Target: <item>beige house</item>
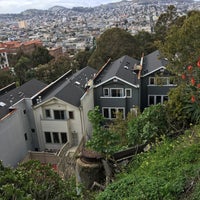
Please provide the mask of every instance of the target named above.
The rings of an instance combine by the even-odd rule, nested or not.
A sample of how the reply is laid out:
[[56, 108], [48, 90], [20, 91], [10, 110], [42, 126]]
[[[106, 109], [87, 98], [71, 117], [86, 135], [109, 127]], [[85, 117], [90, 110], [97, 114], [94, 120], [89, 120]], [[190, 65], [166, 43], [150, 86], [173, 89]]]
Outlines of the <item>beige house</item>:
[[58, 152], [62, 148], [65, 143], [69, 144], [69, 147], [77, 146], [80, 142], [83, 136], [91, 131], [91, 126], [88, 121], [87, 114], [89, 110], [93, 109], [93, 101], [92, 92], [86, 92], [89, 88], [87, 84], [89, 79], [93, 78], [94, 74], [97, 71], [89, 67], [87, 67], [72, 75], [70, 71], [64, 75], [59, 79], [51, 84], [44, 90], [36, 95], [34, 99], [34, 104], [33, 109], [39, 145], [38, 148], [39, 151], [43, 151]]

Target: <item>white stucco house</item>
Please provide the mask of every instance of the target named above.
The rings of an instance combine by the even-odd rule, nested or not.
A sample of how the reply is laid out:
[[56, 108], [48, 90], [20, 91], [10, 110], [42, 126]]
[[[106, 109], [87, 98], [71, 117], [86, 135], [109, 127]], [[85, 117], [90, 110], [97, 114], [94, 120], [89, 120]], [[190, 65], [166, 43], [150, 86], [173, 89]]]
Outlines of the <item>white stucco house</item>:
[[38, 150], [43, 151], [57, 152], [61, 149], [64, 144], [68, 143], [70, 147], [77, 146], [80, 142], [84, 134], [88, 134], [91, 129], [87, 116], [88, 111], [92, 109], [94, 104], [93, 102], [93, 98], [91, 98], [92, 92], [87, 93], [88, 87], [87, 83], [89, 79], [93, 78], [96, 71], [94, 68], [86, 67], [81, 70], [73, 74], [69, 71], [42, 91], [35, 96], [33, 100], [33, 109], [36, 127], [37, 134], [39, 143]]
[[22, 161], [29, 151], [50, 152], [58, 152], [63, 146], [67, 146], [68, 148], [77, 147], [82, 139], [83, 135], [87, 134], [91, 132], [91, 126], [88, 120], [87, 115], [88, 111], [92, 109], [94, 105], [93, 100], [93, 91], [87, 92], [90, 88], [88, 84], [89, 80], [93, 78], [96, 71], [94, 68], [86, 67], [75, 73], [70, 70], [55, 81], [47, 85], [34, 79], [17, 88], [13, 86], [0, 89], [0, 158], [5, 166], [16, 167], [18, 163]]
[[0, 90], [0, 158], [5, 166], [10, 166], [15, 167], [25, 156], [29, 150], [34, 150], [35, 145], [37, 145], [37, 139], [35, 131], [35, 127], [32, 109], [32, 97], [47, 85], [43, 83], [34, 79], [17, 88], [10, 87], [4, 88]]

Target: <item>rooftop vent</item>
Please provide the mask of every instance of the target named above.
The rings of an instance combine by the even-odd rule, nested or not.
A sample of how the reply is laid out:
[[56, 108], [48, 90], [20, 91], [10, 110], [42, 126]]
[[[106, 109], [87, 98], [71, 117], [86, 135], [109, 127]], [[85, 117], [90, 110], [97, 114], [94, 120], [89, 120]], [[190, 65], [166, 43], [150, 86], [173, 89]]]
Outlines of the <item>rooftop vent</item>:
[[0, 107], [4, 107], [6, 104], [4, 102], [0, 102]]
[[76, 85], [80, 85], [80, 82], [76, 81], [75, 83]]
[[128, 69], [128, 66], [124, 66], [124, 69]]

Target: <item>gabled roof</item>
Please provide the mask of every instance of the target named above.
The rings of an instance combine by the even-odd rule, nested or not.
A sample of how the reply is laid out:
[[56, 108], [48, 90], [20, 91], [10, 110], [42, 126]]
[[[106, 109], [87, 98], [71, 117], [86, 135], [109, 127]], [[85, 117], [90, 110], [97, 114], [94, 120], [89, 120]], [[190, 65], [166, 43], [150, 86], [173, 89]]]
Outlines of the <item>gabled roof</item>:
[[133, 67], [139, 63], [139, 61], [126, 55], [122, 57], [113, 62], [109, 63], [102, 69], [101, 70], [95, 78], [94, 81], [94, 85], [98, 86], [104, 83], [113, 78], [118, 78], [118, 79], [128, 83], [131, 85], [138, 85], [138, 83], [137, 74], [133, 71]]
[[21, 86], [11, 90], [3, 95], [0, 96], [0, 119], [1, 119], [11, 112], [11, 111], [10, 107], [21, 100], [25, 98], [30, 98], [46, 86], [46, 84], [42, 82], [35, 79], [32, 79]]
[[90, 67], [86, 67], [82, 69], [74, 74], [69, 76], [62, 80], [60, 84], [59, 83], [55, 84], [57, 85], [51, 84], [51, 86], [47, 88], [48, 92], [44, 90], [45, 91], [43, 91], [35, 97], [36, 99], [39, 95], [41, 97], [41, 101], [39, 102], [35, 101], [34, 100], [35, 104], [39, 105], [48, 100], [54, 97], [55, 97], [67, 103], [69, 103], [77, 107], [81, 106], [80, 105], [80, 100], [81, 98], [84, 94], [86, 90], [86, 86], [87, 82], [91, 79], [93, 79], [94, 75], [96, 72], [96, 70]]
[[157, 50], [153, 52], [144, 57], [143, 63], [142, 76], [146, 76], [162, 68], [165, 68], [166, 64], [167, 66], [167, 61], [166, 59], [161, 57], [159, 50]]

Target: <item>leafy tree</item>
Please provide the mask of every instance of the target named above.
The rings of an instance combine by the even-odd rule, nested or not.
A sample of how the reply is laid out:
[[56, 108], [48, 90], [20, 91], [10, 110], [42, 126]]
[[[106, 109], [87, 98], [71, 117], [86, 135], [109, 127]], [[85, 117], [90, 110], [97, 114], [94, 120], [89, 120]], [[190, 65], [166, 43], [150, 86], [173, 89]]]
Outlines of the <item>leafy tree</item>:
[[15, 72], [20, 85], [26, 82], [27, 81], [26, 77], [26, 73], [28, 70], [29, 69], [30, 69], [31, 62], [29, 58], [22, 56], [18, 61], [14, 68], [14, 70]]
[[75, 186], [75, 182], [70, 180], [67, 182], [63, 181], [55, 171], [48, 165], [43, 165], [36, 161], [29, 161], [29, 162], [22, 164], [16, 169], [7, 168], [3, 167], [2, 163], [0, 163], [0, 199], [5, 200], [11, 199], [30, 200], [36, 199], [39, 200], [45, 200], [43, 199], [53, 200], [60, 199], [58, 200], [72, 199], [70, 200], [80, 199], [76, 195]]
[[53, 59], [53, 56], [50, 55], [48, 50], [44, 47], [38, 46], [33, 52], [31, 56], [32, 66], [33, 68], [41, 64], [45, 64], [49, 62], [49, 61]]
[[15, 54], [8, 54], [7, 57], [8, 55], [9, 66], [11, 67], [15, 67], [15, 66], [20, 58], [23, 56], [24, 57], [29, 57], [23, 53], [24, 52], [20, 50]]
[[177, 19], [179, 19], [176, 7], [174, 5], [170, 5], [165, 13], [162, 13], [159, 17], [157, 23], [156, 21], [155, 30], [157, 40], [165, 41], [165, 38], [168, 31], [172, 25], [176, 24], [176, 25], [180, 23], [180, 20]]
[[167, 116], [171, 132], [175, 134], [182, 133], [189, 125], [191, 121], [190, 114], [189, 116], [187, 111], [184, 108], [190, 104], [190, 95], [191, 91], [190, 87], [186, 84], [181, 84], [175, 88], [171, 89], [169, 93], [169, 99], [167, 103], [166, 102], [167, 112]]
[[13, 81], [14, 83], [15, 78], [11, 72], [10, 71], [6, 71], [0, 70], [0, 88], [2, 88], [12, 83]]
[[[194, 12], [190, 12], [186, 19], [184, 21], [183, 25], [180, 27], [175, 26], [171, 27], [167, 34], [165, 43], [160, 45], [159, 48], [164, 56], [168, 59], [169, 64], [168, 69], [173, 73], [177, 75], [178, 75], [181, 79], [182, 75], [188, 76], [186, 75], [190, 75], [197, 81], [198, 81], [199, 75], [195, 71], [195, 67], [200, 55], [200, 42], [199, 38], [200, 26], [200, 12], [198, 11], [192, 11]], [[194, 68], [188, 66], [191, 66], [194, 65]], [[192, 70], [192, 75], [191, 73]]]
[[48, 63], [43, 65], [39, 65], [38, 67], [34, 69], [35, 71], [35, 77], [38, 79], [47, 83], [50, 83], [55, 80], [68, 71], [68, 70], [73, 69], [72, 62], [70, 58], [65, 55], [63, 55], [55, 59], [52, 60]]
[[119, 147], [123, 148], [126, 147], [129, 142], [128, 140], [127, 133], [126, 135], [128, 128], [128, 124], [130, 121], [135, 119], [136, 117], [135, 113], [131, 112], [129, 112], [127, 117], [125, 120], [122, 113], [121, 112], [117, 112], [116, 115], [116, 117], [110, 125], [109, 123], [109, 130], [111, 134], [116, 134], [119, 138]]
[[90, 50], [84, 50], [86, 51], [81, 51], [76, 54], [74, 60], [74, 65], [76, 65], [76, 68], [80, 70], [81, 69], [87, 66], [88, 65], [88, 61], [90, 57], [92, 52], [88, 51]]
[[118, 149], [118, 144], [119, 138], [117, 134], [109, 131], [109, 129], [105, 128], [104, 128], [103, 124], [105, 119], [104, 118], [101, 114], [98, 106], [96, 106], [93, 110], [89, 111], [88, 116], [89, 119], [92, 124], [93, 130], [91, 139], [87, 142], [87, 147], [88, 147], [100, 153], [101, 153], [107, 157], [108, 157]]
[[199, 38], [200, 26], [200, 11], [192, 11], [188, 13], [187, 18], [183, 21], [183, 25], [179, 27], [175, 26], [171, 27], [167, 34], [166, 40], [164, 44], [159, 47], [162, 53], [168, 60], [168, 69], [179, 78], [179, 84], [184, 84], [178, 88], [178, 89], [171, 93], [171, 97], [169, 102], [170, 108], [170, 112], [175, 114], [173, 115], [179, 118], [182, 118], [181, 123], [177, 122], [179, 129], [182, 122], [183, 127], [191, 122], [198, 123], [200, 119], [200, 111], [199, 106], [200, 98], [199, 100], [200, 84], [200, 42]]
[[127, 132], [129, 144], [130, 145], [142, 144], [147, 142], [151, 142], [155, 141], [156, 138], [161, 136], [165, 134], [167, 134], [168, 130], [167, 117], [166, 112], [166, 108], [165, 106], [161, 104], [156, 104], [158, 105], [153, 105], [149, 107], [144, 109], [144, 110], [139, 116], [134, 119], [134, 117], [128, 124], [128, 130]]
[[135, 51], [136, 47], [136, 41], [132, 35], [124, 30], [119, 28], [113, 28], [105, 31], [100, 37], [100, 38], [96, 40], [96, 48], [90, 58], [88, 62], [89, 66], [91, 66], [98, 69], [104, 65], [110, 57], [111, 58], [115, 60], [122, 56], [127, 55], [136, 57]]
[[157, 49], [157, 48], [154, 42], [155, 40], [155, 36], [152, 34], [148, 32], [144, 31], [142, 31], [138, 32], [135, 36], [134, 34], [134, 37], [136, 41], [137, 46], [136, 53], [136, 57], [139, 58], [140, 58], [142, 54], [146, 55], [150, 53], [151, 53]]

